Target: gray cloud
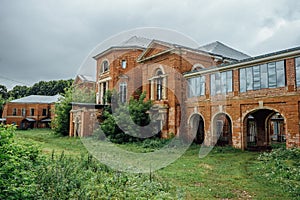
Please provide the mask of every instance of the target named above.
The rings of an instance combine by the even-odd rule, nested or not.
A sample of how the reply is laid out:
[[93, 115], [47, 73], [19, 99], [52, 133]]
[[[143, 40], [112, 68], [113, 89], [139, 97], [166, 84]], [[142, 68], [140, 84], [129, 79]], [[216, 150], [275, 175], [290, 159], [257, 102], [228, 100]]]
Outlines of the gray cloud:
[[[82, 62], [93, 48], [99, 43], [113, 35], [122, 31], [144, 26], [168, 28], [178, 31], [196, 40], [198, 44], [203, 44], [218, 40], [226, 44], [251, 55], [256, 55], [300, 45], [299, 31], [300, 27], [300, 4], [298, 0], [279, 0], [275, 1], [269, 0], [264, 1], [256, 0], [247, 1], [231, 0], [225, 1], [221, 0], [209, 1], [175, 0], [162, 0], [142, 1], [138, 0], [126, 1], [99, 0], [83, 1], [78, 0], [60, 1], [56, 0], [48, 1], [28, 0], [24, 1], [2, 0], [0, 4], [0, 67], [1, 75], [11, 79], [31, 84], [40, 80], [65, 79], [74, 77]], [[0, 78], [0, 84], [6, 84], [5, 80]]]

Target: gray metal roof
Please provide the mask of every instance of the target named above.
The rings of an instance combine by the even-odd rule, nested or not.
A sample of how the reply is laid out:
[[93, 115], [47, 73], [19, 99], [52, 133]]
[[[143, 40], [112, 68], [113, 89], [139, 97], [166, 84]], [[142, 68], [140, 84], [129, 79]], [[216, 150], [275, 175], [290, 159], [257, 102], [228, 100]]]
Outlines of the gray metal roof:
[[143, 48], [145, 48], [149, 45], [152, 40], [150, 39], [138, 36], [134, 36], [125, 41], [120, 43], [121, 44], [117, 46], [124, 47], [128, 47], [135, 46]]
[[94, 78], [91, 76], [79, 74], [80, 75], [76, 75], [84, 82], [95, 82]]
[[211, 43], [199, 47], [198, 49], [201, 50], [216, 54], [221, 55], [225, 57], [231, 58], [237, 60], [241, 60], [245, 59], [250, 58], [250, 56], [232, 48], [218, 41]]
[[32, 95], [18, 99], [16, 99], [9, 102], [16, 103], [46, 103], [44, 104], [54, 103], [58, 101], [62, 96], [58, 94], [54, 96], [37, 95]]

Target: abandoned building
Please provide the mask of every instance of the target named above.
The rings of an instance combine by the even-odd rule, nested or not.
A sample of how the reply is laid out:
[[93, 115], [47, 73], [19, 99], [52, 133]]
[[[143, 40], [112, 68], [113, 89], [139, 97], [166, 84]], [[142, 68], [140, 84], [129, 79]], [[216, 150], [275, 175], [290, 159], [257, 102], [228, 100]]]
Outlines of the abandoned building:
[[107, 91], [115, 89], [119, 94], [121, 102], [126, 102], [138, 90], [146, 92], [147, 98], [152, 100], [154, 104], [152, 113], [160, 123], [160, 129], [163, 137], [167, 137], [168, 133], [190, 137], [197, 143], [208, 145], [218, 144], [223, 145], [231, 145], [237, 148], [244, 149], [252, 147], [268, 146], [273, 142], [286, 142], [287, 147], [299, 146], [300, 98], [298, 88], [300, 84], [300, 48], [294, 48], [255, 57], [251, 57], [219, 42], [214, 42], [195, 49], [162, 41], [148, 39], [134, 36], [116, 46], [113, 46], [93, 57], [96, 61], [95, 87], [96, 99], [94, 103], [88, 104], [75, 103], [71, 112], [70, 135], [86, 136], [92, 134], [97, 116], [101, 115], [101, 110], [104, 104], [104, 96]]
[[3, 117], [6, 121], [7, 124], [12, 124], [17, 125], [18, 129], [39, 128], [50, 128], [50, 124], [54, 117], [54, 112], [55, 104], [61, 96], [59, 95], [52, 96], [36, 95], [31, 95], [29, 96], [13, 100], [5, 104], [3, 113]]

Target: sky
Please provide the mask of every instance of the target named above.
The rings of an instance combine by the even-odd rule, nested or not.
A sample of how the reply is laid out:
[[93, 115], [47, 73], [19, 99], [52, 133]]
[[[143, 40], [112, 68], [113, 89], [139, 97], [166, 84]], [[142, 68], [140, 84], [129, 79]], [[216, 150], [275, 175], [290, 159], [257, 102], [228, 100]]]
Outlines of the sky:
[[74, 78], [84, 62], [91, 54], [93, 49], [107, 39], [124, 32], [145, 27], [154, 27], [174, 31], [194, 41], [200, 46], [211, 42], [218, 41], [252, 56], [273, 52], [294, 47], [300, 46], [300, 0], [294, 0], [207, 0], [126, 0], [66, 0], [62, 1], [54, 0], [0, 0], [0, 85], [5, 85], [9, 90], [15, 85], [25, 85], [29, 86], [41, 80], [45, 81]]

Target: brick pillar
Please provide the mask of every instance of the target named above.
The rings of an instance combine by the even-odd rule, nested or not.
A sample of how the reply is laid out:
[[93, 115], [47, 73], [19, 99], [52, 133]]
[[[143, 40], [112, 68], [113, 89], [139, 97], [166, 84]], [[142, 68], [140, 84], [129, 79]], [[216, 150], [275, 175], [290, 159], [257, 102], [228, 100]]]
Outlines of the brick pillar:
[[286, 73], [287, 81], [286, 79], [288, 92], [296, 91], [294, 90], [296, 89], [295, 82], [296, 78], [295, 73], [295, 59], [293, 58], [289, 58], [291, 59], [286, 59]]
[[74, 114], [71, 110], [70, 115], [70, 120], [69, 124], [70, 122], [69, 127], [69, 136], [72, 137], [74, 136], [74, 127], [73, 120], [74, 116], [72, 115]]
[[234, 96], [237, 96], [239, 93], [239, 69], [235, 69], [234, 71], [233, 69], [233, 84]]

